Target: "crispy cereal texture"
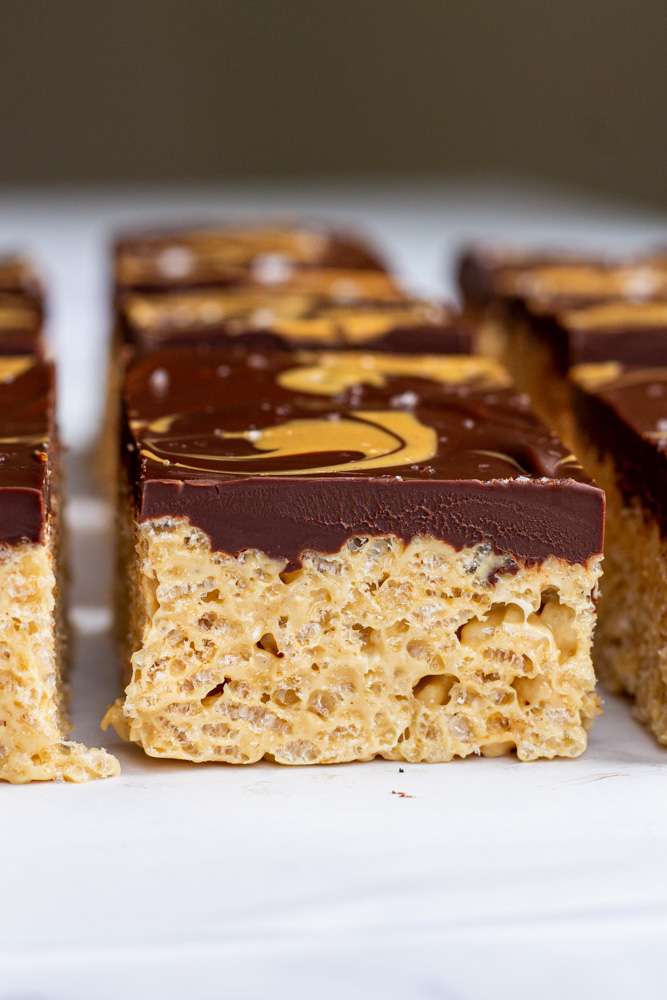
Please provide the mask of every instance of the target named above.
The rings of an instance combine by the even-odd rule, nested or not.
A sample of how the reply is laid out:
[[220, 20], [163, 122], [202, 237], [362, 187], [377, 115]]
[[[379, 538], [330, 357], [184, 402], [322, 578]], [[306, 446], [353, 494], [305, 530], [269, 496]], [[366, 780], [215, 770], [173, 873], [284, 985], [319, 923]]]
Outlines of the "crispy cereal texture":
[[15, 547], [0, 547], [0, 780], [18, 783], [40, 780], [81, 781], [119, 774], [118, 762], [103, 750], [91, 749], [65, 739], [68, 728], [63, 718], [64, 686], [58, 663], [60, 658], [56, 638], [56, 584], [49, 547], [39, 544], [25, 543]]
[[624, 691], [635, 698], [635, 715], [662, 743], [667, 744], [667, 543], [661, 536], [658, 524], [644, 509], [639, 500], [627, 504], [618, 489], [612, 458], [601, 460], [596, 451], [582, 441], [578, 446], [587, 469], [606, 491], [605, 574], [599, 602], [599, 621], [594, 650], [596, 668], [603, 683], [614, 692]]
[[247, 763], [266, 757], [285, 764], [328, 763], [381, 757], [410, 761], [445, 761], [475, 753], [494, 756], [515, 750], [521, 760], [581, 754], [586, 745], [587, 731], [598, 709], [590, 651], [594, 618], [593, 593], [600, 570], [597, 558], [584, 568], [552, 558], [540, 565], [503, 573], [506, 562], [483, 545], [459, 553], [443, 542], [421, 537], [406, 545], [395, 537], [352, 539], [337, 554], [305, 553], [302, 568], [285, 574], [283, 563], [251, 550], [236, 558], [212, 551], [207, 536], [181, 519], [163, 519], [130, 527], [124, 590], [135, 612], [127, 624], [129, 675], [125, 696], [110, 709], [104, 721], [153, 756]]

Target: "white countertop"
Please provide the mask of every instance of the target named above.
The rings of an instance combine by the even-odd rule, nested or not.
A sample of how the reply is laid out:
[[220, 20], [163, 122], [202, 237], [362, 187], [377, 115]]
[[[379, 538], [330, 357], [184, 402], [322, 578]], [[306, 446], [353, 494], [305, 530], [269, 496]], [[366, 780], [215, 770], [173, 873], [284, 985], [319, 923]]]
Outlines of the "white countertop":
[[72, 446], [70, 520], [74, 535], [74, 621], [78, 627], [73, 708], [76, 738], [111, 749], [122, 760], [122, 778], [85, 785], [0, 786], [0, 843], [5, 864], [0, 883], [0, 1000], [164, 1000], [275, 997], [359, 1000], [405, 998], [504, 998], [665, 997], [662, 949], [667, 931], [667, 749], [660, 748], [633, 720], [626, 700], [605, 696], [605, 714], [594, 727], [588, 752], [578, 760], [521, 764], [512, 758], [466, 760], [444, 765], [403, 765], [386, 762], [292, 769], [263, 763], [246, 768], [154, 761], [97, 728], [105, 707], [116, 695], [116, 667], [109, 637], [110, 512], [94, 493], [81, 450], [92, 442], [102, 404], [107, 316], [104, 246], [110, 230], [127, 222], [291, 210], [357, 222], [386, 242], [400, 272], [422, 291], [443, 292], [445, 253], [467, 236], [499, 236], [613, 249], [667, 241], [667, 219], [562, 193], [515, 186], [443, 186], [417, 181], [393, 186], [352, 186], [69, 193], [0, 191], [0, 248], [20, 244], [41, 259], [53, 286], [52, 330], [60, 365], [62, 426]]

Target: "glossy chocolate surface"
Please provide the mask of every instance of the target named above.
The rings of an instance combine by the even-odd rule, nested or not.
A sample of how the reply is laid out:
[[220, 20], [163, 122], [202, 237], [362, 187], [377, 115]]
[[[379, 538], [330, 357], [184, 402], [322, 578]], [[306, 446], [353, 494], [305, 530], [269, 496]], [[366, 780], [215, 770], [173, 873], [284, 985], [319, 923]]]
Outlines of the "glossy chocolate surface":
[[304, 549], [335, 553], [351, 537], [394, 533], [405, 540], [428, 534], [460, 549], [485, 542], [511, 566], [513, 557], [537, 563], [552, 555], [576, 563], [602, 551], [603, 496], [557, 439], [532, 414], [525, 399], [511, 390], [504, 370], [487, 358], [393, 355], [349, 352], [307, 353], [209, 351], [205, 354], [173, 349], [132, 360], [125, 385], [126, 455], [140, 520], [182, 515], [209, 535], [214, 549], [234, 554], [254, 547], [297, 566]]
[[204, 227], [140, 234], [119, 240], [115, 249], [115, 280], [117, 288], [143, 291], [245, 284], [274, 285], [289, 284], [293, 274], [303, 269], [363, 270], [384, 271], [386, 267], [375, 251], [356, 236], [308, 224], [263, 225]]
[[296, 291], [286, 292], [264, 289], [200, 290], [178, 295], [130, 296], [123, 306], [121, 328], [127, 341], [143, 349], [154, 350], [161, 347], [200, 343], [223, 347], [241, 344], [251, 348], [318, 349], [333, 347], [426, 353], [470, 353], [473, 348], [473, 329], [450, 309], [436, 303], [418, 300], [349, 301], [349, 288], [345, 284], [338, 298]]
[[51, 502], [51, 457], [55, 447], [54, 420], [54, 370], [52, 364], [29, 357], [0, 358], [0, 544], [15, 545], [23, 541], [38, 542], [43, 540]]
[[601, 364], [579, 366], [572, 371], [574, 409], [581, 429], [600, 455], [613, 457], [619, 487], [627, 502], [637, 497], [660, 525], [663, 534], [667, 533], [667, 367], [647, 368], [625, 368], [614, 361]]

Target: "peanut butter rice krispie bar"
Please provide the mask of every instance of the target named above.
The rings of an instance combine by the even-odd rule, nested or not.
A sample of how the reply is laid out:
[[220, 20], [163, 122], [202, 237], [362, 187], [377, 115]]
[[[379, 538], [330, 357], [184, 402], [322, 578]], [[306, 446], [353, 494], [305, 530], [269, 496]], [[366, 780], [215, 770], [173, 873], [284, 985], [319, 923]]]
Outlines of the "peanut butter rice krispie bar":
[[595, 647], [595, 663], [604, 682], [613, 689], [625, 691], [635, 699], [635, 715], [662, 743], [667, 744], [667, 367], [629, 368], [614, 362], [578, 366], [572, 370], [574, 411], [581, 454], [607, 493], [605, 580], [599, 606], [599, 624]]
[[598, 705], [590, 656], [602, 543], [604, 495], [516, 393], [498, 363], [480, 358], [349, 352], [308, 353], [167, 350], [133, 358], [127, 372], [124, 391], [121, 612], [126, 643], [124, 694], [104, 720], [152, 756], [247, 763], [266, 758], [290, 765], [384, 758], [411, 761], [443, 761], [476, 753], [494, 757], [515, 750], [521, 760], [581, 754]]
[[635, 363], [664, 363], [664, 316], [652, 300], [667, 299], [667, 256], [659, 254], [624, 260], [537, 254], [532, 256], [480, 250], [466, 252], [460, 261], [459, 278], [466, 311], [477, 316], [487, 330], [479, 340], [506, 364], [519, 388], [531, 394], [539, 413], [568, 441], [571, 433], [570, 395], [566, 375], [571, 364], [607, 360]]
[[119, 770], [116, 760], [101, 750], [91, 750], [67, 740], [68, 727], [64, 714], [66, 694], [64, 662], [64, 614], [59, 550], [60, 520], [58, 493], [58, 450], [54, 422], [54, 372], [51, 364], [32, 357], [0, 357], [0, 780], [16, 783], [48, 779], [78, 781], [115, 775]]

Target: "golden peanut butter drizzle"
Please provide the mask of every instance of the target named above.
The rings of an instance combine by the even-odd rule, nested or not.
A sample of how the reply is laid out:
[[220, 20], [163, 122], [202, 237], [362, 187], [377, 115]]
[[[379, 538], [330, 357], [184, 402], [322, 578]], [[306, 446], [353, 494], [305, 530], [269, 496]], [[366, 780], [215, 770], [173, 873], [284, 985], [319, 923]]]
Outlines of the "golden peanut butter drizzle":
[[167, 298], [163, 295], [135, 295], [130, 297], [125, 308], [132, 323], [141, 328], [159, 327], [166, 324], [178, 326], [193, 323], [212, 324], [234, 319], [246, 321], [255, 326], [266, 326], [281, 318], [288, 319], [301, 317], [312, 307], [314, 296], [304, 293], [279, 293], [258, 289], [230, 289], [218, 291], [195, 291], [172, 294]]
[[609, 386], [613, 383], [614, 388], [626, 388], [634, 386], [641, 386], [650, 382], [661, 383], [667, 383], [667, 366], [624, 370], [622, 363], [612, 361], [607, 362], [580, 364], [573, 367], [570, 372], [569, 377], [588, 391], [593, 391]]
[[658, 264], [608, 267], [590, 265], [555, 265], [524, 269], [520, 268], [508, 270], [500, 275], [498, 281], [500, 291], [511, 294], [540, 296], [579, 295], [620, 295], [640, 298], [654, 295], [667, 288], [667, 266]]
[[610, 327], [631, 325], [637, 327], [667, 325], [667, 302], [635, 302], [617, 301], [582, 309], [564, 311], [560, 317], [563, 323], [572, 328], [584, 330], [594, 329], [598, 327]]
[[259, 255], [283, 255], [294, 260], [309, 263], [315, 262], [326, 249], [327, 239], [325, 234], [307, 230], [266, 227], [262, 228], [210, 230], [203, 230], [183, 235], [175, 241], [210, 259], [227, 260], [244, 263]]
[[401, 324], [414, 323], [414, 315], [408, 311], [394, 314], [389, 314], [378, 311], [359, 311], [358, 313], [345, 315], [340, 311], [339, 315], [330, 313], [325, 310], [322, 315], [300, 319], [277, 319], [271, 327], [276, 333], [291, 339], [321, 340], [324, 344], [334, 344], [342, 337], [352, 342], [361, 342], [387, 333]]
[[35, 322], [36, 315], [34, 310], [17, 306], [0, 306], [0, 329], [12, 329], [18, 327], [25, 327]]
[[20, 444], [48, 445], [50, 439], [48, 434], [39, 434], [35, 435], [22, 435], [6, 437], [0, 437], [0, 445], [9, 444]]
[[622, 366], [619, 362], [607, 361], [608, 362], [582, 363], [574, 366], [570, 369], [568, 377], [572, 381], [588, 391], [594, 391], [605, 384], [616, 380], [622, 372]]
[[[397, 376], [422, 378], [447, 385], [464, 383], [477, 378], [479, 388], [501, 388], [511, 384], [508, 374], [499, 364], [491, 359], [464, 356], [396, 355], [380, 353], [364, 354], [353, 352], [332, 352], [312, 356], [313, 364], [303, 364], [281, 372], [277, 378], [277, 383], [288, 390], [324, 395], [336, 395], [359, 384], [383, 387], [387, 384], [388, 377]], [[306, 353], [298, 356], [301, 362], [307, 362], [309, 357]]]
[[342, 302], [350, 302], [368, 300], [403, 302], [408, 298], [392, 276], [383, 272], [328, 268], [317, 268], [313, 267], [294, 272], [288, 283], [288, 287], [313, 294], [325, 295]]
[[8, 383], [13, 381], [35, 364], [35, 358], [31, 356], [9, 356], [0, 358], [0, 383]]
[[360, 343], [385, 334], [396, 328], [444, 322], [446, 314], [442, 308], [428, 302], [419, 302], [396, 308], [397, 303], [385, 303], [385, 308], [362, 303], [345, 306], [322, 304], [315, 293], [267, 291], [263, 289], [186, 292], [168, 297], [153, 295], [132, 295], [124, 308], [132, 325], [147, 332], [167, 326], [177, 329], [195, 324], [205, 326], [223, 322], [228, 325], [227, 333], [233, 337], [250, 329], [268, 329], [287, 339], [319, 341], [324, 346], [335, 346], [342, 338], [352, 343]]
[[[431, 459], [437, 452], [437, 436], [435, 430], [421, 423], [413, 413], [401, 411], [357, 411], [354, 419], [297, 419], [263, 429], [219, 433], [220, 439], [240, 439], [252, 442], [257, 454], [239, 456], [199, 453], [167, 452], [156, 439], [149, 440], [150, 448], [142, 448], [141, 455], [162, 464], [198, 471], [212, 471], [193, 462], [206, 461], [220, 466], [220, 471], [233, 475], [288, 476], [359, 471], [416, 464]], [[279, 459], [328, 452], [352, 452], [362, 454], [362, 458], [324, 466], [262, 470], [228, 469], [226, 465], [259, 462], [264, 458]], [[156, 423], [162, 426], [172, 417], [151, 424], [149, 430], [157, 431]]]

